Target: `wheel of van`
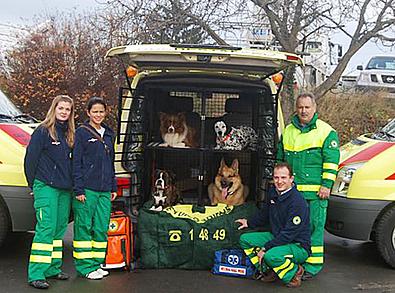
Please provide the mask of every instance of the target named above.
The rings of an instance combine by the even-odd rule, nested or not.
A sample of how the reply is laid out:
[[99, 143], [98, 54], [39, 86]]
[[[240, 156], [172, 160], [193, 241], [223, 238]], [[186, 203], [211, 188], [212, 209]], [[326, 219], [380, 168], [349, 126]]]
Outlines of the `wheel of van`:
[[379, 251], [381, 255], [385, 262], [393, 268], [395, 268], [395, 207], [392, 207], [391, 209], [384, 213], [378, 222], [376, 230], [376, 244]]
[[3, 201], [0, 196], [0, 247], [1, 247], [9, 231], [9, 222], [8, 211]]

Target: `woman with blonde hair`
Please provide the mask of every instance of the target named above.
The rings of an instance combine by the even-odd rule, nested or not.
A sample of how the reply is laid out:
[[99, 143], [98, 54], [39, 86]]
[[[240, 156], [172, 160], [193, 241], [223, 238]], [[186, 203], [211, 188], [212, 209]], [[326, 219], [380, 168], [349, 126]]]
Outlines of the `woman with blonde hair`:
[[65, 95], [59, 95], [54, 98], [44, 121], [34, 131], [26, 151], [24, 164], [25, 174], [28, 184], [33, 191], [37, 222], [35, 230], [35, 234], [31, 248], [28, 271], [28, 281], [31, 286], [40, 289], [46, 289], [50, 286], [46, 279], [51, 278], [62, 280], [66, 280], [70, 277], [61, 271], [63, 246], [62, 240], [66, 230], [69, 218], [72, 195], [72, 173], [71, 156], [74, 139], [75, 128], [74, 119], [74, 104], [72, 99]]

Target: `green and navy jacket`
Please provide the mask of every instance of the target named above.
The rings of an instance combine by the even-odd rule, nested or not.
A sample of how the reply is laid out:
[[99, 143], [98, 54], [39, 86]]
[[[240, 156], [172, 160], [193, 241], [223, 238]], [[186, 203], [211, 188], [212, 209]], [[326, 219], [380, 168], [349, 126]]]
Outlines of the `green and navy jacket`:
[[265, 201], [265, 205], [253, 217], [248, 219], [248, 226], [251, 228], [261, 227], [269, 223], [274, 237], [271, 241], [267, 242], [264, 246], [266, 251], [274, 247], [295, 243], [299, 243], [310, 255], [311, 251], [309, 207], [306, 201], [294, 185], [291, 189], [280, 195], [275, 188], [271, 188]]
[[280, 140], [277, 151], [277, 160], [288, 162], [292, 167], [298, 190], [302, 192], [305, 198], [310, 200], [318, 198], [318, 192], [321, 186], [332, 188], [334, 182], [336, 178], [340, 155], [338, 135], [334, 129], [328, 124], [318, 118], [318, 114], [315, 113], [312, 120], [305, 126], [301, 126], [297, 114], [292, 118], [292, 122], [285, 129]]

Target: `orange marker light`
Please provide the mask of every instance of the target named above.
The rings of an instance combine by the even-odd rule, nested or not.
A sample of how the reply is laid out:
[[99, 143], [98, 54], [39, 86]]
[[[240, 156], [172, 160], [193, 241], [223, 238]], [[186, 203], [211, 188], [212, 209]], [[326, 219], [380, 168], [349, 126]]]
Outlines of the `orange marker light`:
[[128, 66], [126, 70], [126, 73], [129, 78], [132, 78], [136, 76], [138, 72], [139, 71], [135, 68], [131, 66]]
[[277, 84], [280, 84], [283, 78], [283, 77], [282, 73], [276, 73], [276, 74], [272, 76], [272, 80]]

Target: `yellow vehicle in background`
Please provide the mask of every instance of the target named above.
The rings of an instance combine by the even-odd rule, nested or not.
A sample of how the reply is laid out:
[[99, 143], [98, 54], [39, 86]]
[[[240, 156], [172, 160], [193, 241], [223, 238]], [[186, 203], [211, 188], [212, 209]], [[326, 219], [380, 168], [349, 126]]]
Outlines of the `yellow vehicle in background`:
[[28, 188], [23, 169], [23, 163], [26, 147], [30, 140], [30, 136], [37, 124], [37, 120], [23, 113], [14, 106], [4, 93], [0, 91], [0, 247], [10, 231], [28, 231], [34, 229], [35, 221], [35, 215], [33, 207], [33, 197], [30, 188]]
[[337, 179], [333, 187], [328, 210], [326, 228], [330, 233], [342, 237], [357, 240], [374, 241], [381, 255], [387, 264], [395, 268], [395, 118], [384, 127], [375, 133], [363, 135], [341, 147], [341, 157]]

